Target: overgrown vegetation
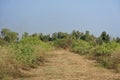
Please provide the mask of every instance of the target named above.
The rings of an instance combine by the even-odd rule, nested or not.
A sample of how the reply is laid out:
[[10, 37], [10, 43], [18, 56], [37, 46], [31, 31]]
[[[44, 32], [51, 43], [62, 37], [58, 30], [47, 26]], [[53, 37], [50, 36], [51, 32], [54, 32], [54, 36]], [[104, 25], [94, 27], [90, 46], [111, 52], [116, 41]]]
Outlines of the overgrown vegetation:
[[40, 33], [41, 34], [34, 33], [36, 34], [29, 35], [29, 33], [25, 32], [22, 36], [22, 38], [19, 38], [19, 34], [16, 32], [14, 32], [6, 28], [5, 28], [1, 30], [0, 41], [0, 79], [6, 79], [12, 77], [22, 76], [20, 70], [21, 69], [28, 70], [32, 67], [33, 68], [37, 66], [41, 61], [41, 64], [44, 60], [45, 55], [47, 51], [48, 51], [53, 47], [66, 49], [79, 54], [82, 55], [86, 55], [86, 54], [90, 56], [90, 58], [94, 59], [98, 62], [103, 66], [110, 69], [114, 69], [118, 72], [120, 72], [120, 39], [119, 37], [112, 39], [105, 31], [101, 33], [102, 34], [98, 37], [95, 37], [95, 36], [89, 33], [89, 31], [86, 31], [85, 33], [78, 31], [72, 30], [74, 31], [70, 34], [62, 32], [54, 33], [52, 35], [48, 34], [47, 35]]
[[73, 42], [73, 40], [71, 39], [57, 39], [59, 40], [55, 40], [53, 43], [53, 45], [57, 48], [69, 49], [71, 46]]
[[88, 42], [81, 40], [77, 40], [75, 41], [74, 41], [71, 47], [71, 51], [76, 52], [74, 53], [85, 54], [89, 53], [90, 49], [93, 47], [91, 46], [90, 45]]
[[[92, 53], [94, 58], [105, 67], [111, 69], [117, 69], [115, 70], [119, 71], [120, 67], [118, 66], [120, 63], [118, 58], [120, 54], [118, 53], [120, 52], [118, 52], [120, 48], [119, 49], [120, 44], [119, 44], [115, 42], [108, 42], [110, 43], [105, 43], [95, 48], [94, 52]], [[115, 61], [116, 60], [118, 61]]]
[[[50, 48], [50, 47], [49, 43], [46, 43], [40, 40], [39, 37], [35, 36], [36, 37], [31, 36], [27, 36], [19, 40], [15, 40], [19, 37], [18, 36], [14, 36], [15, 38], [14, 39], [12, 38], [13, 36], [14, 35], [9, 35], [10, 38], [9, 39], [8, 38], [8, 42], [7, 39], [3, 39], [6, 38], [3, 36], [8, 36], [6, 33], [5, 31], [4, 34], [5, 34], [7, 35], [2, 35], [0, 41], [1, 39], [0, 46], [0, 66], [1, 64], [0, 69], [0, 80], [2, 79], [5, 80], [11, 79], [12, 77], [25, 76], [21, 73], [21, 69], [28, 70], [31, 68], [38, 67], [36, 66], [44, 62], [44, 57], [46, 53]], [[13, 31], [8, 30], [10, 34]], [[11, 38], [13, 39], [12, 40], [9, 40], [10, 39], [11, 39]], [[3, 31], [1, 32], [3, 33]]]

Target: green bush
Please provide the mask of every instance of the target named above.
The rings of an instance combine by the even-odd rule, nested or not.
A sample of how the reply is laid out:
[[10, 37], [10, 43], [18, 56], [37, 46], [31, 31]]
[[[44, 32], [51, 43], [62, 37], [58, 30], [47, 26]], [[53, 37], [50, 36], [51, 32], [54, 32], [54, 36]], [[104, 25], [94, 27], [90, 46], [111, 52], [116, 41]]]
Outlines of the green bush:
[[34, 60], [36, 60], [37, 56], [34, 52], [33, 48], [29, 45], [21, 45], [17, 44], [19, 45], [15, 45], [15, 49], [13, 50], [15, 50], [15, 54], [16, 60], [24, 64], [28, 65], [32, 65]]
[[53, 42], [55, 43], [53, 45], [58, 48], [61, 48], [66, 49], [71, 47], [73, 40], [71, 39], [59, 39]]
[[21, 41], [16, 44], [13, 44], [11, 47], [14, 49], [16, 60], [22, 64], [28, 66], [34, 66], [35, 65], [37, 60], [38, 60], [38, 58], [42, 56], [43, 58], [43, 56], [45, 52], [45, 51], [49, 50], [50, 46], [48, 44], [41, 41], [40, 41], [38, 37], [26, 37], [28, 38], [23, 38]]
[[32, 67], [36, 67], [36, 65], [43, 62], [46, 51], [50, 49], [51, 46], [47, 43], [45, 43], [39, 40], [39, 38], [35, 37], [26, 37], [28, 38], [24, 38], [20, 40], [20, 41], [16, 43], [12, 43], [7, 46], [0, 46], [0, 66], [1, 64], [0, 69], [0, 80], [3, 79], [3, 80], [5, 79], [6, 80], [6, 77], [10, 76], [11, 77], [15, 76], [16, 77], [17, 75], [21, 76], [22, 74], [19, 69], [26, 69], [24, 70], [28, 69], [27, 70], [31, 68]]
[[24, 44], [37, 45], [41, 43], [41, 42], [38, 37], [24, 37], [26, 38], [22, 38], [19, 42], [19, 43]]
[[19, 44], [26, 45], [26, 44], [31, 46], [35, 46], [35, 45], [40, 47], [41, 49], [45, 50], [49, 50], [51, 48], [50, 44], [44, 42], [39, 39], [39, 37], [28, 37], [21, 39], [19, 43]]
[[120, 45], [120, 44], [119, 44], [115, 42], [111, 42], [109, 43], [103, 43], [102, 45], [98, 46], [94, 49], [93, 54], [96, 60], [104, 66], [104, 67], [112, 69], [117, 69], [115, 70], [120, 71], [120, 47], [119, 49]]
[[111, 55], [112, 56], [107, 57], [109, 56], [105, 57], [99, 57], [99, 62], [105, 67], [110, 69], [114, 69], [118, 72], [120, 72], [120, 50], [118, 50], [114, 51]]
[[95, 51], [94, 49], [94, 54], [96, 57], [103, 56], [103, 57], [106, 56], [110, 56], [113, 51], [115, 50], [118, 45], [118, 44], [114, 42], [109, 42], [111, 43], [104, 43], [101, 45], [96, 47]]
[[92, 47], [93, 46], [89, 46], [91, 45], [87, 42], [82, 40], [76, 40], [78, 41], [74, 41], [73, 45], [72, 43], [71, 51], [81, 54], [85, 54], [89, 53], [89, 52]]

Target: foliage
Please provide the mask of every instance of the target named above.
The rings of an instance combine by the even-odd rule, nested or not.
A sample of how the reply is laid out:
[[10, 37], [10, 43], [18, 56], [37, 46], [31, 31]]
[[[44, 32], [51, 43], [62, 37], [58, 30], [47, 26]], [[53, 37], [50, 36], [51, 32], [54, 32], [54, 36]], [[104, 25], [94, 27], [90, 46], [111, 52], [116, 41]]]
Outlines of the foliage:
[[118, 43], [120, 43], [120, 38], [118, 36], [116, 39], [117, 44]]
[[2, 37], [5, 41], [10, 43], [11, 42], [16, 42], [18, 39], [18, 33], [12, 31], [6, 28], [3, 28], [1, 32], [1, 39]]
[[[28, 38], [23, 38], [22, 41], [21, 39], [19, 43], [12, 46], [14, 49], [16, 57], [17, 60], [23, 63], [32, 66], [30, 65], [34, 65], [34, 62], [38, 59], [36, 58], [41, 57], [38, 55], [42, 53], [38, 53], [41, 52], [43, 52], [47, 50], [49, 50], [50, 46], [47, 44], [41, 41], [40, 41], [38, 37], [26, 37]], [[39, 52], [36, 51], [37, 50], [38, 50], [39, 48]]]
[[14, 48], [16, 60], [22, 63], [23, 64], [27, 65], [31, 65], [34, 64], [33, 61], [36, 60], [37, 56], [34, 52], [33, 48], [29, 45], [14, 45], [15, 50]]
[[119, 67], [120, 63], [120, 56], [119, 52], [120, 48], [119, 49], [120, 45], [120, 44], [119, 44], [115, 42], [111, 42], [107, 43], [103, 43], [103, 44], [99, 46], [94, 49], [93, 54], [96, 60], [104, 66], [104, 67], [112, 69], [117, 69], [115, 70], [120, 71], [120, 65]]
[[52, 37], [53, 42], [54, 41], [58, 39], [66, 39], [70, 36], [69, 35], [68, 33], [60, 32], [56, 33], [58, 32], [54, 33], [53, 32], [51, 39]]
[[81, 54], [85, 54], [89, 53], [89, 49], [90, 50], [92, 46], [89, 46], [91, 45], [87, 42], [82, 40], [76, 40], [78, 41], [74, 41], [73, 45], [72, 43], [71, 51]]
[[53, 45], [57, 47], [57, 48], [61, 48], [66, 49], [71, 47], [73, 40], [71, 39], [59, 39], [53, 42], [55, 43]]
[[105, 42], [105, 43], [110, 42], [110, 38], [109, 34], [108, 34], [104, 31], [103, 31], [100, 36], [97, 40], [98, 44], [101, 44]]
[[35, 36], [36, 37], [29, 36], [29, 37], [21, 39], [19, 42], [19, 44], [26, 45], [24, 44], [31, 45], [31, 46], [38, 45], [41, 49], [48, 50], [49, 50], [51, 46], [47, 43], [44, 42], [39, 39], [39, 37]]
[[116, 49], [118, 50], [113, 51], [113, 53], [111, 53], [111, 56], [107, 56], [105, 57], [106, 56], [100, 57], [96, 60], [100, 62], [98, 63], [100, 63], [105, 67], [110, 69], [114, 69], [118, 72], [120, 72], [120, 51], [119, 53], [120, 49]]
[[41, 42], [38, 37], [25, 37], [27, 38], [22, 38], [19, 42], [19, 44], [24, 44], [37, 45], [41, 43]]
[[38, 61], [43, 62], [45, 54], [46, 51], [49, 50], [50, 47], [49, 44], [45, 43], [41, 41], [40, 41], [38, 37], [27, 37], [22, 39], [17, 43], [10, 44], [7, 46], [3, 46], [1, 47], [0, 45], [0, 64], [3, 66], [0, 66], [0, 72], [1, 70], [0, 75], [2, 76], [0, 76], [1, 78], [0, 79], [5, 79], [5, 77], [11, 76], [22, 75], [22, 74], [19, 70], [20, 68], [23, 69], [27, 70], [31, 68], [32, 67], [36, 67], [37, 64], [39, 64]]
[[22, 36], [22, 38], [25, 38], [29, 36], [29, 33], [25, 32], [24, 33]]
[[3, 28], [1, 32], [0, 39], [0, 79], [6, 79], [6, 77], [11, 76], [20, 76], [21, 74], [19, 70], [19, 68], [23, 69], [27, 69], [31, 67], [35, 67], [39, 60], [40, 61], [42, 62], [44, 59], [45, 53], [51, 49], [54, 45], [57, 48], [69, 49], [69, 50], [79, 54], [87, 54], [91, 56], [104, 66], [104, 67], [112, 69], [116, 69], [115, 70], [120, 72], [120, 38], [118, 37], [113, 40], [110, 40], [110, 36], [105, 31], [101, 33], [102, 34], [98, 37], [96, 37], [93, 35], [88, 31], [87, 31], [84, 33], [77, 30], [78, 31], [73, 30], [73, 32], [69, 34], [65, 32], [56, 32], [51, 35], [49, 34], [46, 35], [41, 33], [39, 34], [35, 33], [31, 35], [28, 34], [30, 33], [25, 32], [20, 40], [18, 40], [18, 33], [12, 31], [6, 28]]
[[82, 33], [77, 30], [78, 31], [73, 30], [71, 34], [72, 39], [80, 39], [83, 35], [83, 33]]
[[94, 55], [97, 56], [110, 56], [113, 51], [115, 50], [118, 45], [116, 42], [110, 42], [108, 43], [104, 43], [101, 45], [96, 47], [96, 49], [94, 51]]
[[2, 46], [7, 44], [7, 42], [1, 38], [0, 39], [0, 45]]

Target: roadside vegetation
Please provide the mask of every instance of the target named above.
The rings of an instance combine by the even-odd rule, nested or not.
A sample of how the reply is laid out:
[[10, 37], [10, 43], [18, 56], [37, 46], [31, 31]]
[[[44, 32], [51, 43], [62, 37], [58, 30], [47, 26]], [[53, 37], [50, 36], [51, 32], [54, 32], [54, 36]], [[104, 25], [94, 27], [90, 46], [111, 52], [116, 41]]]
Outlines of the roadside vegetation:
[[6, 80], [15, 77], [13, 78], [17, 77], [24, 76], [21, 71], [22, 70], [30, 70], [31, 68], [35, 68], [39, 65], [43, 63], [44, 63], [45, 57], [50, 50], [54, 48], [62, 48], [81, 55], [87, 55], [90, 59], [94, 59], [104, 67], [109, 69], [113, 69], [117, 72], [120, 72], [120, 39], [119, 37], [115, 38], [110, 37], [105, 31], [101, 33], [102, 34], [98, 37], [96, 37], [93, 35], [88, 31], [85, 32], [85, 33], [78, 31], [73, 30], [72, 33], [68, 34], [69, 33], [59, 32], [53, 33], [52, 35], [48, 34], [47, 35], [40, 33], [35, 33], [30, 35], [27, 32], [23, 33], [22, 37], [20, 39], [18, 33], [10, 30], [6, 28], [1, 29], [0, 42], [0, 79]]
[[10, 31], [12, 30], [7, 29], [3, 29], [1, 32], [1, 36], [0, 41], [1, 39], [0, 46], [0, 66], [1, 64], [0, 69], [0, 80], [2, 79], [5, 80], [12, 79], [10, 78], [15, 77], [13, 78], [23, 76], [25, 75], [20, 71], [23, 70], [28, 70], [32, 68], [34, 68], [43, 63], [44, 61], [44, 57], [46, 54], [46, 52], [50, 50], [51, 46], [50, 47], [49, 43], [46, 43], [42, 41], [36, 36], [27, 36], [25, 32], [25, 35], [24, 33], [22, 39], [18, 39], [18, 34], [15, 32]]

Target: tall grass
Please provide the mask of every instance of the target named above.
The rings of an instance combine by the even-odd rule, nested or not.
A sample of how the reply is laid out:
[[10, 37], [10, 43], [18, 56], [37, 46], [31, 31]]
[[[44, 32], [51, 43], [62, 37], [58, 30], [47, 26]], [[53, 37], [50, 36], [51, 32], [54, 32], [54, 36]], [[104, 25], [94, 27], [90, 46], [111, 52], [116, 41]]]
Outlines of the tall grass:
[[16, 59], [15, 58], [14, 52], [13, 49], [12, 49], [8, 47], [0, 47], [0, 79], [6, 80], [7, 78], [13, 76], [13, 77], [20, 76], [20, 73], [18, 69], [19, 65]]
[[114, 67], [117, 72], [120, 72], [120, 48], [119, 48], [115, 50], [111, 56], [112, 65], [111, 65], [113, 69]]

